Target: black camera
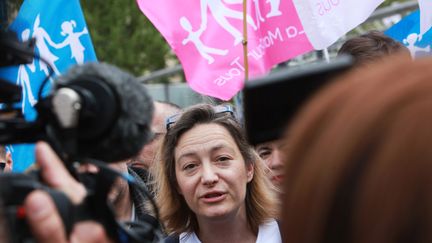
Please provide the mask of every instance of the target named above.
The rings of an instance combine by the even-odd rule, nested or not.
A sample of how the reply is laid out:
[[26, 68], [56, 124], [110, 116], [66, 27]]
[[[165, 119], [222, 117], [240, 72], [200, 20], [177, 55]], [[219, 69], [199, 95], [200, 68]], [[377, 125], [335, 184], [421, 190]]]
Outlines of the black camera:
[[[31, 143], [40, 140], [47, 141], [60, 157], [71, 174], [85, 185], [88, 193], [82, 204], [74, 206], [63, 193], [49, 188], [40, 180], [37, 172], [30, 174], [0, 174], [0, 201], [3, 207], [3, 212], [10, 228], [12, 242], [34, 242], [22, 212], [23, 201], [31, 191], [38, 189], [48, 192], [52, 197], [64, 223], [67, 234], [71, 231], [74, 223], [84, 220], [93, 220], [102, 224], [110, 238], [118, 242], [158, 242], [162, 236], [158, 221], [151, 220], [130, 226], [116, 220], [113, 210], [107, 201], [107, 196], [114, 181], [120, 174], [108, 168], [104, 163], [124, 160], [136, 154], [152, 137], [150, 126], [153, 110], [153, 103], [145, 88], [132, 76], [111, 65], [100, 63], [89, 63], [73, 67], [67, 74], [55, 78], [57, 82], [50, 95], [43, 97], [39, 96], [35, 107], [38, 114], [36, 120], [29, 122], [24, 119], [20, 109], [15, 108], [14, 103], [21, 100], [21, 88], [4, 80], [0, 80], [0, 102], [2, 106], [0, 113], [0, 144]], [[1, 66], [19, 65], [31, 62], [33, 58], [40, 58], [33, 51], [34, 39], [28, 42], [20, 43], [12, 32], [0, 31]], [[78, 160], [97, 164], [101, 171], [87, 180], [81, 180], [74, 165]], [[148, 197], [146, 189], [141, 187], [144, 195]]]
[[9, 232], [14, 232], [8, 238], [13, 242], [31, 242], [31, 234], [25, 219], [25, 212], [23, 209], [22, 204], [28, 194], [34, 190], [43, 190], [49, 193], [56, 205], [65, 227], [65, 232], [70, 233], [73, 225], [74, 206], [72, 204], [64, 194], [58, 191], [52, 189], [39, 182], [36, 175], [18, 174], [8, 173], [0, 175], [0, 184], [1, 182], [0, 197], [2, 202], [3, 210], [2, 214], [6, 220]]
[[277, 71], [265, 77], [256, 79], [246, 83], [243, 92], [243, 109], [245, 120], [246, 133], [248, 137], [249, 142], [254, 145], [280, 138], [288, 125], [295, 115], [306, 101], [311, 97], [321, 88], [328, 84], [337, 76], [351, 68], [353, 65], [353, 59], [349, 56], [342, 56], [329, 63], [323, 61], [301, 67]]

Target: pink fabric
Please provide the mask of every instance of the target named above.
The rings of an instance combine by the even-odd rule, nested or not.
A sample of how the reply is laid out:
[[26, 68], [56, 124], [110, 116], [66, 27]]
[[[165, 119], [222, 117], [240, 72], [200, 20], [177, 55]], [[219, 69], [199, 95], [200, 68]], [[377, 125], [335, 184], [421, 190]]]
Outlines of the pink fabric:
[[[142, 0], [137, 0], [140, 9], [150, 20], [162, 34], [178, 57], [184, 69], [187, 80], [191, 88], [200, 93], [226, 100], [231, 99], [237, 92], [243, 88], [244, 74], [243, 47], [241, 42], [243, 34], [242, 10], [242, 0], [160, 0], [156, 1]], [[264, 74], [271, 69], [274, 65], [309, 51], [313, 49], [304, 32], [298, 16], [292, 2], [287, 0], [248, 0], [248, 7], [248, 43], [249, 77], [254, 77]]]

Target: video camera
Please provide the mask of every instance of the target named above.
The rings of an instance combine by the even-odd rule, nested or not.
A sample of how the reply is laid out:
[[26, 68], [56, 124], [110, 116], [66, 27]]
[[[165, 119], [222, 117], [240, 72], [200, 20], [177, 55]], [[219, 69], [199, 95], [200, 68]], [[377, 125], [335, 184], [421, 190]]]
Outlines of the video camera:
[[290, 122], [303, 105], [311, 97], [321, 88], [327, 85], [337, 76], [351, 68], [354, 62], [351, 56], [342, 56], [329, 63], [323, 61], [308, 65], [296, 68], [277, 71], [265, 77], [256, 79], [246, 83], [243, 92], [243, 108], [246, 132], [249, 142], [254, 145], [278, 139], [282, 136], [286, 128]]
[[[100, 171], [91, 178], [91, 183], [82, 182], [86, 187], [88, 195], [81, 205], [73, 205], [64, 194], [48, 187], [41, 181], [37, 172], [28, 174], [0, 174], [0, 198], [3, 214], [7, 220], [13, 242], [34, 242], [22, 211], [23, 200], [33, 190], [40, 189], [49, 193], [53, 199], [60, 214], [68, 234], [75, 223], [84, 220], [93, 220], [102, 224], [110, 238], [117, 242], [157, 242], [163, 237], [157, 220], [130, 224], [117, 221], [107, 199], [111, 186], [120, 174], [108, 168], [104, 163], [124, 160], [138, 153], [144, 144], [152, 138], [150, 127], [153, 111], [152, 101], [145, 88], [130, 75], [108, 64], [91, 63], [73, 67], [67, 74], [57, 77], [57, 83], [50, 95], [42, 98], [40, 90], [36, 107], [38, 115], [35, 121], [28, 121], [24, 118], [20, 108], [16, 108], [15, 103], [21, 101], [21, 88], [5, 80], [0, 80], [0, 144], [30, 143], [45, 139], [64, 162], [67, 169], [79, 181], [81, 177], [76, 170], [76, 161], [95, 163]], [[39, 57], [33, 52], [34, 40], [19, 42], [14, 33], [0, 30], [0, 66], [24, 65]], [[145, 188], [141, 187], [143, 193], [153, 204], [157, 218], [157, 208]], [[43, 86], [50, 77], [46, 77]]]

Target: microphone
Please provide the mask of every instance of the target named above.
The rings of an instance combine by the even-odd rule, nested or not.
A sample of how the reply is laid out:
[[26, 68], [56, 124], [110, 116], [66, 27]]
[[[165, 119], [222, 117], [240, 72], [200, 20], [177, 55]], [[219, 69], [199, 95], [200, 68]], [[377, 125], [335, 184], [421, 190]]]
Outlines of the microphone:
[[[153, 113], [153, 103], [144, 85], [140, 84], [135, 77], [112, 65], [101, 63], [88, 63], [71, 68], [66, 74], [59, 77], [53, 93], [37, 107], [40, 114], [50, 114], [47, 123], [52, 123], [52, 117], [56, 117], [55, 129], [60, 128], [61, 131], [72, 131], [77, 139], [74, 147], [75, 153], [81, 157], [97, 159], [107, 162], [117, 162], [131, 157], [137, 154], [145, 144], [152, 138], [151, 125]], [[56, 138], [61, 141], [62, 134]], [[46, 129], [49, 138], [50, 129]]]

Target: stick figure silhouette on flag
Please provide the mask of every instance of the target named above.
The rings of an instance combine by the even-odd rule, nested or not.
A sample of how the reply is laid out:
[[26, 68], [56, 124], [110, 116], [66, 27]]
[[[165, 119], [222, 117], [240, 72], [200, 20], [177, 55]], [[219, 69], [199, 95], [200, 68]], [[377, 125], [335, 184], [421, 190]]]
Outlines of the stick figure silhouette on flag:
[[[19, 40], [24, 41], [32, 38], [36, 38], [35, 49], [36, 55], [42, 57], [45, 61], [40, 58], [34, 58], [32, 63], [9, 67], [0, 69], [0, 76], [4, 79], [22, 86], [22, 95], [23, 97], [21, 105], [25, 118], [30, 121], [35, 119], [37, 114], [33, 107], [37, 102], [40, 97], [36, 97], [40, 89], [43, 88], [42, 96], [49, 92], [51, 84], [41, 87], [42, 83], [50, 73], [50, 67], [54, 71], [50, 80], [56, 76], [64, 72], [72, 65], [78, 64], [91, 61], [96, 61], [96, 55], [86, 25], [79, 1], [80, 0], [58, 0], [54, 1], [46, 0], [25, 0], [21, 6], [17, 16], [9, 27], [9, 29], [16, 33]], [[14, 171], [21, 172], [34, 162], [33, 145], [12, 145], [14, 165]]]

